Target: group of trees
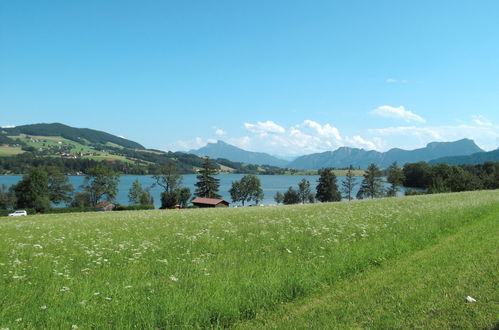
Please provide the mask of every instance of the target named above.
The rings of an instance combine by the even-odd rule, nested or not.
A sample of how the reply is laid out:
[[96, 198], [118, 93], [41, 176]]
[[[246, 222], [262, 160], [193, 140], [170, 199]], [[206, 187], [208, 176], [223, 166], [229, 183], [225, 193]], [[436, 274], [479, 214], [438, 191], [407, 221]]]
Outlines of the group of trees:
[[443, 163], [432, 165], [425, 162], [404, 164], [403, 173], [404, 176], [403, 185], [407, 187], [413, 187], [424, 188], [430, 193], [466, 191], [484, 189], [499, 189], [499, 162], [486, 162], [482, 164], [474, 165], [450, 165]]
[[[424, 162], [406, 164], [400, 169], [395, 162], [382, 172], [375, 164], [369, 165], [360, 182], [353, 174], [354, 169], [350, 167], [339, 189], [333, 168], [320, 169], [315, 194], [312, 190], [310, 182], [303, 178], [296, 189], [290, 186], [286, 192], [277, 192], [273, 198], [279, 204], [289, 204], [339, 201], [343, 198], [349, 200], [353, 200], [355, 188], [360, 185], [355, 197], [359, 199], [395, 196], [402, 186], [423, 188], [429, 193], [449, 192], [482, 189], [499, 189], [499, 162], [488, 162], [483, 164], [456, 166], [444, 164], [430, 165]], [[116, 198], [120, 176], [112, 168], [101, 162], [88, 170], [80, 192], [75, 192], [66, 175], [56, 166], [40, 166], [32, 169], [16, 184], [7, 189], [6, 185], [0, 186], [0, 209], [31, 209], [37, 212], [45, 212], [54, 204], [69, 203], [71, 207], [83, 209], [94, 207], [103, 200], [111, 201]], [[168, 162], [154, 178], [155, 182], [153, 186], [144, 188], [138, 180], [133, 183], [128, 194], [130, 204], [137, 206], [151, 206], [154, 202], [149, 188], [156, 186], [163, 188], [161, 195], [161, 208], [187, 207], [192, 195], [190, 189], [182, 186], [182, 177], [174, 162]], [[229, 192], [233, 202], [258, 204], [265, 197], [258, 176], [247, 174], [238, 181], [234, 181]], [[198, 170], [195, 197], [222, 198], [218, 195], [220, 180], [215, 177], [217, 170], [214, 163], [206, 157], [202, 168]], [[387, 187], [383, 180], [386, 176]]]
[[5, 184], [0, 191], [0, 209], [11, 209], [16, 208], [31, 209], [37, 212], [44, 212], [51, 208], [51, 204], [69, 203], [73, 207], [83, 208], [95, 206], [104, 198], [111, 200], [115, 198], [119, 181], [119, 176], [104, 165], [98, 164], [96, 167], [92, 168], [84, 179], [83, 192], [74, 193], [74, 188], [69, 182], [68, 177], [61, 172], [58, 168], [53, 166], [37, 167], [28, 172], [17, 184], [13, 185], [7, 190]]
[[383, 173], [375, 164], [371, 164], [365, 172], [362, 181], [358, 182], [353, 172], [354, 170], [351, 165], [346, 174], [345, 179], [341, 184], [341, 188], [338, 189], [337, 178], [332, 168], [326, 168], [319, 170], [319, 177], [315, 195], [311, 191], [310, 181], [303, 179], [299, 184], [297, 190], [290, 186], [285, 193], [277, 192], [273, 199], [279, 204], [314, 203], [315, 199], [321, 202], [332, 202], [339, 201], [343, 198], [348, 200], [352, 200], [356, 186], [360, 184], [356, 197], [357, 199], [374, 198], [385, 196], [395, 196], [397, 192], [403, 184], [404, 176], [402, 169], [399, 168], [395, 162], [385, 171], [389, 185], [388, 191], [384, 189], [382, 179]]
[[305, 179], [301, 180], [298, 185], [298, 189], [294, 189], [293, 187], [289, 187], [285, 193], [277, 192], [274, 197], [274, 199], [278, 204], [282, 203], [287, 205], [301, 203], [314, 203], [316, 199], [322, 202], [329, 202], [341, 200], [341, 195], [338, 189], [336, 176], [332, 168], [325, 168], [320, 170], [319, 171], [319, 176], [318, 183], [316, 187], [316, 193], [312, 193], [311, 185], [309, 181]]
[[[88, 169], [80, 192], [75, 192], [67, 176], [60, 171], [58, 167], [52, 166], [42, 166], [31, 169], [19, 182], [8, 189], [6, 185], [0, 186], [0, 209], [30, 209], [36, 212], [45, 212], [51, 208], [52, 204], [69, 203], [70, 207], [82, 209], [94, 207], [104, 200], [112, 201], [116, 198], [120, 176], [108, 166], [100, 162], [96, 166]], [[162, 167], [160, 173], [153, 176], [155, 183], [150, 187], [145, 187], [137, 180], [132, 184], [128, 195], [130, 204], [136, 206], [151, 206], [154, 202], [149, 189], [155, 186], [163, 188], [161, 195], [161, 208], [186, 207], [192, 195], [190, 189], [182, 186], [182, 176], [173, 162], [168, 162], [166, 166]], [[199, 197], [218, 198], [219, 180], [215, 177], [216, 169], [212, 161], [207, 157], [197, 177], [195, 196]]]

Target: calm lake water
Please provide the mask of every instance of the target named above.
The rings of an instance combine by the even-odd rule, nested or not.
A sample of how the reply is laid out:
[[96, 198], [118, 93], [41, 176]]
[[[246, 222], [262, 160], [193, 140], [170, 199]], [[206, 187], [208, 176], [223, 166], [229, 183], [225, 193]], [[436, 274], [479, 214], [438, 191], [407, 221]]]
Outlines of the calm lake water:
[[[299, 182], [304, 178], [310, 182], [312, 191], [315, 192], [315, 188], [317, 184], [318, 175], [258, 175], [261, 182], [261, 186], [264, 192], [264, 198], [261, 203], [265, 205], [271, 204], [275, 204], [274, 197], [275, 193], [279, 191], [284, 193], [290, 186], [297, 189]], [[119, 190], [116, 198], [117, 202], [123, 205], [128, 205], [128, 192], [133, 183], [137, 178], [144, 188], [150, 186], [155, 182], [151, 176], [137, 175], [124, 175], [120, 177]], [[245, 175], [239, 174], [217, 175], [220, 180], [220, 188], [219, 193], [224, 200], [231, 201], [229, 191], [233, 181], [239, 180]], [[197, 181], [195, 173], [188, 175], [183, 175], [183, 182], [181, 186], [190, 188], [192, 194], [196, 190], [194, 185]], [[5, 184], [8, 186], [15, 184], [21, 180], [22, 176], [16, 175], [0, 175], [0, 185]], [[74, 187], [76, 191], [82, 191], [81, 186], [83, 184], [84, 176], [69, 176], [70, 182]], [[154, 198], [154, 204], [157, 209], [160, 205], [160, 199], [161, 187], [155, 187], [150, 190]], [[341, 188], [341, 183], [346, 177], [338, 177], [337, 183], [339, 188]], [[357, 192], [359, 185], [357, 185], [354, 193], [354, 197]], [[357, 176], [357, 181], [360, 182], [362, 178]], [[231, 207], [238, 204], [231, 203]], [[403, 194], [403, 190], [398, 194]]]

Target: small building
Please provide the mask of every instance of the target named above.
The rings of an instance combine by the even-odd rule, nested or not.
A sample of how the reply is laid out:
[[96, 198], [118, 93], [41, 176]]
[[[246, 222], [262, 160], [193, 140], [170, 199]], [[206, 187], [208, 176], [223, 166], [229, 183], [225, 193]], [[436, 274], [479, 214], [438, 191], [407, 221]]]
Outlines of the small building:
[[191, 203], [196, 206], [201, 207], [228, 207], [230, 203], [222, 199], [206, 198], [199, 198], [199, 197], [192, 200]]
[[108, 201], [104, 201], [104, 202], [99, 203], [95, 206], [99, 208], [99, 211], [103, 211], [103, 212], [107, 211], [111, 211], [115, 208], [115, 204], [112, 203]]

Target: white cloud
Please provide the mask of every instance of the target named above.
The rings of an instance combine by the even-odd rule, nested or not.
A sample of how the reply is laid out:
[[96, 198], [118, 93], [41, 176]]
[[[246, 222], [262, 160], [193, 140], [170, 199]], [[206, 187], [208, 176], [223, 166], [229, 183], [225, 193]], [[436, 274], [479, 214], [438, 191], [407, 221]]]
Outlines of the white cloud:
[[383, 105], [371, 111], [371, 114], [377, 115], [382, 117], [402, 119], [407, 122], [417, 122], [424, 123], [427, 121], [420, 116], [415, 114], [411, 110], [406, 110], [404, 106], [394, 107], [386, 105]]
[[493, 126], [492, 122], [482, 115], [478, 115], [476, 116], [472, 116], [473, 119], [472, 120], [474, 124], [481, 126], [491, 127]]
[[215, 130], [215, 134], [220, 137], [222, 137], [226, 135], [226, 132], [223, 130], [218, 128]]
[[205, 140], [200, 137], [197, 137], [192, 140], [180, 140], [175, 142], [168, 145], [167, 146], [165, 150], [184, 151], [188, 151], [194, 149], [198, 149], [205, 146], [208, 142], [208, 140]]
[[254, 135], [247, 139], [244, 146], [236, 141], [232, 140], [234, 144], [244, 149], [252, 151], [258, 151], [289, 156], [292, 155], [300, 155], [334, 150], [342, 146], [348, 146], [369, 149], [379, 149], [378, 144], [380, 140], [376, 141], [369, 141], [359, 136], [349, 137], [343, 137], [337, 128], [328, 123], [322, 124], [312, 120], [305, 120], [301, 123], [290, 127], [286, 129], [276, 123], [272, 123], [281, 128], [278, 134], [268, 134], [260, 129], [255, 129], [254, 125], [247, 129]]
[[[406, 143], [412, 141], [408, 147], [412, 149], [416, 147], [421, 147], [430, 142], [439, 141], [455, 141], [460, 139], [467, 138], [474, 140], [479, 146], [486, 150], [492, 150], [498, 148], [499, 134], [499, 127], [495, 126], [483, 125], [478, 124], [474, 125], [460, 124], [461, 125], [433, 126], [424, 127], [406, 126], [392, 127], [377, 129], [370, 129], [367, 131], [371, 134], [384, 136], [386, 138], [390, 138], [393, 146], [401, 147], [402, 140]], [[410, 139], [415, 139], [416, 143]]]
[[127, 139], [123, 136], [120, 135], [116, 136], [123, 139]]
[[329, 124], [322, 125], [314, 121], [310, 120], [305, 120], [303, 124], [313, 129], [317, 132], [319, 136], [327, 138], [333, 138], [339, 141], [343, 140], [342, 139], [339, 133], [339, 130], [335, 127], [333, 127]]
[[1, 126], [1, 128], [14, 128], [17, 126], [13, 125], [3, 125], [5, 126]]
[[438, 129], [430, 127], [403, 126], [398, 127], [392, 127], [377, 129], [369, 129], [368, 131], [373, 134], [377, 134], [385, 136], [398, 135], [424, 136], [426, 136], [435, 139], [443, 139]]
[[265, 136], [269, 134], [270, 133], [280, 134], [285, 133], [285, 129], [281, 126], [272, 121], [267, 121], [265, 122], [257, 122], [257, 124], [245, 123], [244, 126], [249, 132], [263, 136]]
[[347, 143], [352, 147], [361, 148], [369, 150], [375, 150], [379, 149], [375, 142], [366, 140], [359, 136], [354, 136], [346, 139]]

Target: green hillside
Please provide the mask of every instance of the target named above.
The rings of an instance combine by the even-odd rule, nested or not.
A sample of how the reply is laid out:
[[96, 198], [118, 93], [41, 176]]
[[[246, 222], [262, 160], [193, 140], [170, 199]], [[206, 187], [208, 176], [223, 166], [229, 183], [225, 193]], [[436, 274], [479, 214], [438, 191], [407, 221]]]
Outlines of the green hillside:
[[[266, 327], [287, 329], [292, 328], [492, 328], [497, 324], [498, 304], [499, 254], [497, 248], [499, 205], [499, 191], [472, 192], [383, 199], [353, 202], [276, 207], [167, 211], [163, 210], [30, 216], [22, 219], [4, 218], [0, 223], [0, 288], [1, 292], [0, 327], [10, 328], [186, 328]], [[465, 302], [468, 295], [476, 299], [475, 303]]]
[[[57, 166], [65, 173], [79, 174], [84, 173], [98, 161], [106, 161], [118, 172], [124, 174], [154, 174], [159, 172], [161, 167], [172, 161], [180, 172], [185, 174], [194, 173], [203, 166], [204, 158], [195, 155], [181, 152], [167, 152], [156, 150], [148, 150], [138, 143], [120, 138], [110, 134], [94, 130], [74, 128], [61, 124], [36, 124], [0, 129], [0, 174], [21, 174], [36, 166], [49, 165]], [[234, 173], [273, 174], [282, 172], [280, 168], [269, 166], [261, 166], [230, 161], [225, 159], [215, 159], [219, 172]]]
[[495, 162], [499, 161], [499, 149], [487, 152], [481, 152], [466, 156], [444, 157], [433, 160], [428, 163], [435, 164], [444, 163], [454, 165], [469, 165], [480, 164], [486, 162]]
[[85, 128], [76, 128], [58, 123], [47, 124], [43, 123], [41, 124], [24, 125], [11, 128], [2, 128], [1, 130], [3, 135], [9, 136], [15, 136], [23, 134], [36, 136], [60, 137], [83, 144], [101, 144], [112, 143], [124, 147], [129, 148], [146, 149], [138, 143], [107, 133], [101, 131]]

